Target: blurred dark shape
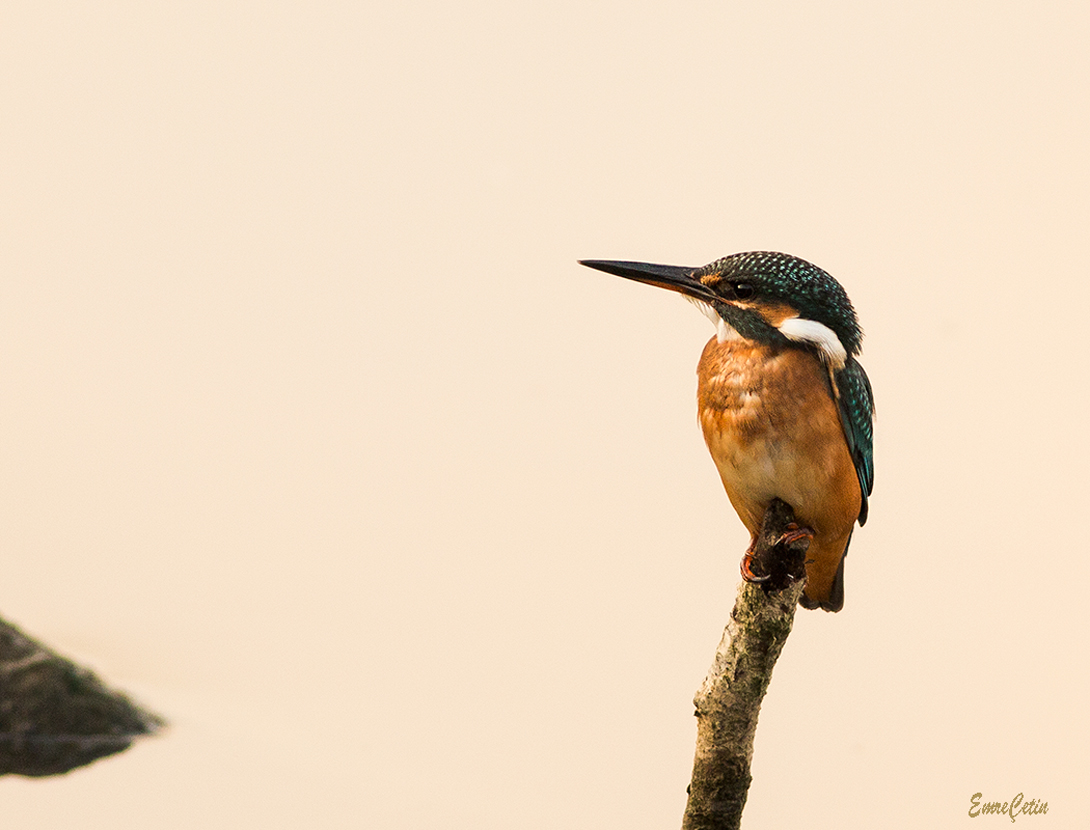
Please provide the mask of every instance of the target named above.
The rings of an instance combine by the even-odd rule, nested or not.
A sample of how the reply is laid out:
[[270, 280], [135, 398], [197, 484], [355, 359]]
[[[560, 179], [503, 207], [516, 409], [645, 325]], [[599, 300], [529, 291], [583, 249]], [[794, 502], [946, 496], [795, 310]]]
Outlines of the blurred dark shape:
[[60, 774], [127, 749], [136, 738], [155, 733], [166, 724], [161, 718], [137, 706], [124, 695], [109, 689], [93, 674], [39, 644], [0, 618], [0, 774], [43, 776]]

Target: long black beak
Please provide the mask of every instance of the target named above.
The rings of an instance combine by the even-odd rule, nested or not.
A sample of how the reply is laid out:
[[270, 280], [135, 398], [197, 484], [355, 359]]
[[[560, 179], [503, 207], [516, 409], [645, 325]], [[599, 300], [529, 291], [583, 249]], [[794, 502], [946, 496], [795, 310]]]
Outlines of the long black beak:
[[713, 302], [722, 299], [692, 275], [696, 268], [625, 261], [587, 260], [580, 260], [579, 264], [610, 274], [664, 288], [707, 302]]

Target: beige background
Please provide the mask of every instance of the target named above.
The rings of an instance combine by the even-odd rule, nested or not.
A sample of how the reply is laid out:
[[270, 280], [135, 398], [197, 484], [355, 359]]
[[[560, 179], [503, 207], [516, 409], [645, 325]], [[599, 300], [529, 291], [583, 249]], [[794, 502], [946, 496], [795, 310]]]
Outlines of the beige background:
[[872, 519], [853, 541], [842, 614], [801, 613], [762, 713], [746, 827], [964, 827], [970, 796], [1046, 798], [1050, 814], [1018, 822], [1043, 828], [1085, 827], [1090, 766], [1086, 620], [1087, 225], [1090, 213], [1089, 10], [1077, 3], [520, 3], [462, 3], [10, 3], [0, 15], [2, 189], [0, 239], [0, 537], [5, 565], [0, 612], [171, 718], [169, 734], [62, 779], [0, 781], [0, 827], [655, 828], [679, 826], [695, 736], [690, 700], [710, 661], [733, 599], [745, 534], [726, 501], [695, 424], [694, 367], [710, 325], [677, 297], [577, 267], [579, 256], [698, 265], [735, 250], [782, 249], [819, 263], [846, 284], [868, 333], [864, 357], [879, 403]]

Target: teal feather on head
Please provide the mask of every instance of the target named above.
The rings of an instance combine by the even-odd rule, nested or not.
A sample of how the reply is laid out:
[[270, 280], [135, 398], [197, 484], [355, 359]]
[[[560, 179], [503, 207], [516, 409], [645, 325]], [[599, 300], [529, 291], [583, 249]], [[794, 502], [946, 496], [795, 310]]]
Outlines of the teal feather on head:
[[848, 355], [859, 354], [862, 343], [862, 334], [855, 311], [845, 291], [836, 279], [819, 267], [801, 258], [778, 252], [756, 251], [735, 254], [721, 258], [697, 270], [693, 276], [699, 280], [714, 275], [729, 283], [747, 283], [753, 286], [756, 295], [768, 299], [779, 299], [795, 308], [803, 318], [821, 323], [831, 329], [839, 338]]

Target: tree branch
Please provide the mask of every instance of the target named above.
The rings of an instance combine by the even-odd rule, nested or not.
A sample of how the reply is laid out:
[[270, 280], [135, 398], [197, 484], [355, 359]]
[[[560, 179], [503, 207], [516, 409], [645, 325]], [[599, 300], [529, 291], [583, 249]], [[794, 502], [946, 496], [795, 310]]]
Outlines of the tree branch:
[[785, 531], [793, 529], [794, 515], [789, 505], [775, 498], [766, 512], [750, 565], [755, 574], [769, 577], [761, 583], [742, 582], [733, 611], [708, 674], [694, 701], [698, 723], [697, 744], [688, 801], [682, 825], [683, 830], [733, 830], [739, 827], [751, 779], [750, 768], [759, 710], [776, 661], [791, 630], [795, 611], [805, 580], [805, 556], [810, 539], [782, 542]]

